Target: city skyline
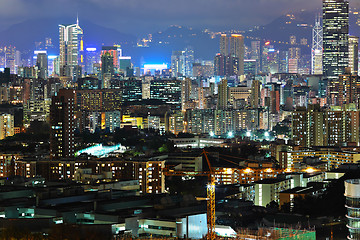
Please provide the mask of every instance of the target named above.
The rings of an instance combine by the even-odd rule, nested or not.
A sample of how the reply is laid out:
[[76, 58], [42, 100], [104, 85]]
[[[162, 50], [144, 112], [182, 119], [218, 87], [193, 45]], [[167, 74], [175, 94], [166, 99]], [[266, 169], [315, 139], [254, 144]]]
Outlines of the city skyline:
[[[360, 76], [359, 72], [360, 0], [192, 0], [175, 1], [157, 0], [73, 0], [14, 0], [10, 2], [0, 0], [0, 76], [0, 240], [12, 238], [48, 240], [53, 239], [198, 239], [217, 240], [232, 237], [236, 239], [347, 239], [360, 239], [360, 211], [352, 209], [360, 208]], [[31, 19], [35, 14], [38, 18], [15, 25], [7, 31], [1, 30], [11, 20]]]

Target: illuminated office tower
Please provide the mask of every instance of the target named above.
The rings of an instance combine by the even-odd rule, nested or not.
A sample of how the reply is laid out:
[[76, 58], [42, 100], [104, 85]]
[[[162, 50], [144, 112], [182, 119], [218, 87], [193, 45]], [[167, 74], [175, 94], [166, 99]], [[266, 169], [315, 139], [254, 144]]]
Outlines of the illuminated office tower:
[[182, 97], [181, 95], [182, 103], [182, 110], [186, 110], [185, 109], [186, 102], [190, 101], [191, 97], [191, 92], [192, 82], [190, 78], [187, 78], [182, 81]]
[[323, 65], [322, 61], [323, 47], [323, 29], [321, 25], [321, 22], [320, 17], [316, 17], [315, 24], [313, 28], [312, 35], [312, 42], [311, 63], [311, 73], [315, 75], [316, 74], [322, 75], [323, 73]]
[[184, 49], [184, 73], [186, 77], [191, 77], [193, 74], [193, 63], [195, 62], [194, 55], [194, 51], [192, 47], [189, 46]]
[[261, 46], [260, 41], [251, 41], [251, 59], [256, 60], [256, 73], [258, 73], [259, 72], [261, 68], [260, 69], [261, 50]]
[[238, 64], [238, 75], [244, 75], [244, 59], [245, 49], [244, 42], [244, 38], [242, 35], [238, 34], [232, 34], [230, 38], [230, 55], [239, 59]]
[[358, 47], [359, 42], [359, 38], [354, 36], [349, 36], [349, 66], [352, 75], [358, 75], [358, 52], [359, 48]]
[[[85, 52], [83, 36], [83, 32], [84, 31], [80, 30], [78, 32], [78, 66], [78, 70], [79, 72], [83, 72], [85, 69]], [[79, 27], [79, 23], [77, 18], [77, 24]], [[81, 76], [80, 76], [78, 77], [83, 77]]]
[[185, 74], [185, 69], [184, 64], [185, 66], [185, 60], [184, 51], [174, 51], [172, 52], [171, 61], [171, 65], [172, 75], [173, 77], [177, 77], [184, 76]]
[[16, 56], [16, 48], [13, 46], [8, 46], [4, 48], [5, 52], [5, 68], [10, 68], [10, 72], [11, 74], [15, 74], [16, 72], [16, 60], [15, 62]]
[[340, 75], [345, 73], [345, 68], [348, 67], [348, 51], [349, 53], [348, 47], [349, 39], [348, 41], [349, 25], [349, 5], [348, 1], [344, 0], [323, 0], [323, 71], [324, 75], [330, 79], [336, 79]]
[[79, 25], [77, 20], [77, 24], [65, 25], [59, 25], [59, 36], [60, 54], [59, 58], [60, 62], [61, 75], [66, 76], [71, 76], [73, 77], [76, 72], [75, 68], [78, 64], [79, 54], [79, 38], [83, 33], [83, 32]]
[[224, 56], [227, 56], [229, 52], [229, 40], [227, 34], [221, 34], [220, 43], [220, 54]]
[[47, 79], [48, 77], [48, 57], [46, 53], [39, 53], [37, 56], [36, 65], [38, 68], [38, 77], [42, 79]]
[[112, 77], [114, 74], [114, 62], [113, 58], [114, 58], [108, 51], [101, 56], [101, 74], [102, 84], [102, 88], [106, 88], [105, 89], [110, 87], [110, 81]]
[[88, 47], [87, 49], [86, 47], [86, 52], [85, 71], [87, 74], [91, 74], [95, 73], [94, 68], [94, 64], [98, 63], [99, 61], [99, 56], [96, 48], [92, 47]]
[[171, 60], [171, 64], [172, 76], [175, 77], [185, 76], [186, 77], [191, 77], [193, 74], [193, 63], [195, 62], [194, 57], [194, 51], [192, 47], [188, 46], [182, 51], [173, 51], [172, 53]]
[[60, 89], [56, 96], [53, 96], [51, 105], [50, 110], [50, 123], [51, 127], [50, 136], [50, 159], [70, 158], [74, 156], [74, 126], [75, 128], [74, 119], [74, 107], [75, 91], [72, 89]]
[[116, 46], [102, 46], [101, 56], [102, 56], [106, 53], [109, 53], [113, 58], [113, 65], [116, 70], [119, 68], [119, 55], [120, 51], [117, 49], [120, 47]]
[[[244, 55], [245, 53], [244, 38], [242, 35], [238, 34], [233, 34], [229, 35], [223, 34], [221, 35], [220, 44], [220, 56], [224, 56], [226, 59], [228, 56], [228, 63], [232, 62], [231, 66], [227, 66], [227, 70], [228, 74], [225, 73], [225, 75], [233, 75], [234, 73], [239, 76], [244, 74]], [[231, 69], [236, 69], [235, 71], [229, 70]], [[237, 57], [237, 60], [233, 59]]]

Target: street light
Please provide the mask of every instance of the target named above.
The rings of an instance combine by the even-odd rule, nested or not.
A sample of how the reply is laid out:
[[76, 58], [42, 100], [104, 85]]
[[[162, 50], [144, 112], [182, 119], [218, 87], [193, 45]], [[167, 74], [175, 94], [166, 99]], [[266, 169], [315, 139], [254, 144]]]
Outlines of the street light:
[[231, 131], [228, 133], [228, 137], [231, 138], [234, 136], [233, 132]]
[[213, 131], [210, 132], [210, 137], [214, 137], [215, 135]]
[[247, 137], [251, 137], [251, 132], [249, 131], [247, 131], [246, 134]]

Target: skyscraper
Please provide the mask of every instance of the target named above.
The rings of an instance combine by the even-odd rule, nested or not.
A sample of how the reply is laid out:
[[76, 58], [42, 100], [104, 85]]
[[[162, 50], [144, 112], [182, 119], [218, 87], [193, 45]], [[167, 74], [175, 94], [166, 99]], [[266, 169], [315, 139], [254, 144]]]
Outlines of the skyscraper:
[[81, 42], [80, 36], [84, 33], [83, 32], [79, 25], [77, 20], [77, 24], [65, 25], [59, 25], [59, 34], [60, 56], [60, 63], [61, 75], [66, 76], [74, 76], [75, 71], [74, 70], [78, 64], [79, 56], [79, 49]]
[[52, 159], [69, 158], [74, 156], [74, 106], [75, 94], [73, 89], [60, 89], [57, 95], [53, 96], [50, 111], [50, 122], [51, 126], [50, 139], [50, 158]]
[[229, 52], [229, 40], [227, 34], [221, 34], [220, 43], [220, 54], [224, 56], [227, 56]]
[[47, 79], [48, 75], [48, 58], [46, 53], [39, 53], [37, 56], [36, 66], [38, 67], [38, 77], [42, 79]]
[[105, 89], [110, 87], [110, 81], [112, 77], [114, 74], [114, 58], [108, 51], [101, 56], [101, 74], [102, 84], [102, 88], [106, 88]]
[[312, 35], [312, 42], [311, 63], [311, 73], [314, 74], [323, 74], [322, 58], [323, 50], [323, 29], [321, 25], [321, 21], [319, 16], [317, 16], [315, 20], [315, 24], [313, 28]]
[[[229, 35], [223, 34], [221, 35], [220, 44], [220, 55], [224, 56], [225, 58], [229, 56], [230, 61], [236, 64], [230, 67], [228, 67], [228, 69], [233, 68], [237, 70], [235, 71], [229, 71], [230, 75], [233, 75], [234, 73], [239, 76], [244, 74], [244, 55], [245, 53], [244, 38], [242, 35], [238, 34], [233, 34]], [[239, 60], [234, 60], [234, 58], [236, 58]]]
[[348, 50], [349, 16], [349, 5], [348, 1], [344, 0], [323, 0], [323, 69], [324, 75], [330, 79], [336, 79], [341, 74], [345, 74], [345, 68], [348, 67]]
[[94, 64], [98, 63], [99, 61], [99, 55], [96, 48], [91, 47], [87, 47], [89, 48], [86, 48], [86, 52], [85, 71], [87, 74], [93, 74], [94, 72]]
[[227, 109], [228, 105], [229, 95], [228, 81], [225, 79], [223, 79], [218, 85], [218, 96], [217, 109]]
[[102, 57], [105, 53], [109, 53], [113, 58], [113, 67], [118, 70], [119, 66], [119, 57], [122, 57], [118, 55], [122, 52], [120, 51], [119, 46], [102, 46], [102, 50], [101, 53]]
[[354, 36], [349, 36], [349, 66], [352, 75], [358, 75], [358, 52], [359, 48], [358, 47], [359, 42], [359, 38]]
[[185, 61], [183, 51], [174, 51], [172, 52], [171, 61], [171, 65], [172, 75], [173, 77], [177, 77], [184, 76], [185, 72], [184, 71], [184, 63]]
[[184, 54], [184, 72], [186, 77], [191, 77], [193, 74], [193, 63], [195, 62], [194, 57], [194, 51], [192, 47], [190, 46], [186, 47], [184, 50], [183, 56]]

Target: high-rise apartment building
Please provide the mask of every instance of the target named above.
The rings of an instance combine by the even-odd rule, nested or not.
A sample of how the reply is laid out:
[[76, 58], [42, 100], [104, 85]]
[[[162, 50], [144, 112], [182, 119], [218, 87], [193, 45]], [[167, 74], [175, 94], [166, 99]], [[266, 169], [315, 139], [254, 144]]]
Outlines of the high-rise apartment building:
[[228, 105], [229, 98], [229, 94], [228, 81], [225, 79], [223, 79], [218, 85], [218, 96], [217, 109], [227, 109]]
[[315, 20], [315, 24], [312, 31], [312, 39], [311, 60], [311, 74], [317, 74], [322, 75], [323, 73], [323, 64], [322, 60], [323, 50], [323, 29], [321, 25], [321, 21], [319, 16], [317, 16]]
[[356, 74], [351, 74], [350, 72], [351, 68], [347, 68], [347, 73], [339, 76], [338, 79], [335, 79], [330, 82], [332, 83], [328, 85], [328, 96], [330, 105], [337, 106], [343, 106], [344, 104], [348, 104], [353, 103], [358, 105], [359, 107], [360, 89], [360, 79], [358, 75]]
[[345, 0], [323, 0], [323, 69], [324, 75], [330, 79], [336, 79], [340, 75], [345, 73], [345, 68], [349, 65], [348, 57], [349, 53], [348, 48], [349, 42], [348, 38], [349, 30], [349, 2]]
[[359, 46], [359, 37], [351, 36], [349, 36], [349, 66], [351, 73], [351, 74], [358, 75], [358, 66], [359, 58], [358, 60], [359, 55], [358, 53], [359, 49], [358, 44]]
[[308, 108], [302, 107], [297, 108], [292, 114], [292, 137], [295, 144], [301, 146], [307, 147], [314, 146], [341, 146], [348, 143], [359, 142], [359, 129], [360, 127], [359, 122], [360, 112], [353, 103], [342, 107], [333, 107], [330, 109], [321, 109], [319, 105], [308, 105]]
[[259, 108], [260, 106], [260, 90], [261, 82], [258, 80], [253, 80], [252, 82], [251, 89], [250, 102], [250, 106], [253, 108]]
[[75, 125], [74, 123], [75, 91], [72, 89], [60, 89], [56, 96], [53, 96], [50, 111], [50, 123], [51, 127], [50, 138], [50, 158], [53, 159], [69, 158], [74, 156], [74, 129]]
[[77, 20], [77, 24], [65, 25], [59, 25], [59, 31], [60, 59], [60, 63], [61, 75], [74, 77], [76, 73], [75, 67], [78, 65], [79, 55], [79, 48], [81, 45], [81, 36], [83, 32], [79, 25]]
[[10, 114], [4, 113], [0, 115], [0, 140], [1, 140], [7, 137], [15, 135], [14, 134], [14, 116]]

